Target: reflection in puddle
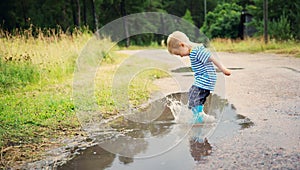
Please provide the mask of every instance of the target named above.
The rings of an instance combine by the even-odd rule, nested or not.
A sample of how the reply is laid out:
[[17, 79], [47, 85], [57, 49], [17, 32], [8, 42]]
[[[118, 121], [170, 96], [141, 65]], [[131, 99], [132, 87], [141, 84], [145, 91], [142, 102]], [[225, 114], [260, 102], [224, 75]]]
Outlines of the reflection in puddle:
[[208, 142], [207, 138], [206, 138], [199, 140], [199, 138], [195, 137], [193, 137], [189, 139], [190, 145], [190, 149], [191, 155], [197, 163], [198, 162], [205, 162], [205, 158], [204, 160], [203, 157], [210, 155], [212, 151], [212, 147]]
[[[214, 94], [208, 97], [205, 107], [205, 112], [217, 118], [218, 122], [214, 123], [198, 125], [196, 126], [191, 124], [184, 117], [191, 116], [191, 113], [186, 113], [184, 110], [178, 115], [180, 122], [176, 121], [169, 107], [167, 107], [169, 99], [164, 98], [151, 103], [132, 116], [124, 116], [101, 125], [102, 130], [92, 135], [100, 144], [80, 152], [80, 154], [64, 165], [58, 168], [63, 170], [72, 169], [143, 169], [192, 169], [198, 163], [205, 163], [212, 151], [211, 142], [215, 142], [224, 137], [231, 137], [235, 132], [253, 125], [249, 119], [241, 115], [236, 114], [235, 108], [225, 100]], [[184, 105], [187, 103], [187, 93], [176, 93], [166, 97], [179, 101]]]

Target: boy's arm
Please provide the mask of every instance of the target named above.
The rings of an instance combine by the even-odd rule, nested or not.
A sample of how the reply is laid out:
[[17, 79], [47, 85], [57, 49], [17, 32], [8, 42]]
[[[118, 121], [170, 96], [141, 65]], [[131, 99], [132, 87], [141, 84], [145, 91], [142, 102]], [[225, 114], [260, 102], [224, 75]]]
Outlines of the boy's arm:
[[209, 58], [210, 62], [211, 60], [214, 64], [214, 65], [222, 71], [224, 75], [229, 76], [231, 75], [231, 71], [223, 66], [215, 57], [211, 56]]

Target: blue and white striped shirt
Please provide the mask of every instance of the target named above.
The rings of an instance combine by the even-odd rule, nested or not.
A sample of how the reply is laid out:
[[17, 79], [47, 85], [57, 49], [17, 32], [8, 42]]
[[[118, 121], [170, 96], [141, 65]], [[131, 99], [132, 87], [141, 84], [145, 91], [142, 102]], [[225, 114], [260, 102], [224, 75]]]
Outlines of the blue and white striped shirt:
[[189, 55], [191, 63], [191, 67], [194, 73], [194, 85], [203, 89], [213, 91], [217, 79], [215, 69], [212, 62], [208, 60], [211, 55], [210, 51], [209, 51], [202, 45], [203, 46], [198, 46], [193, 48]]

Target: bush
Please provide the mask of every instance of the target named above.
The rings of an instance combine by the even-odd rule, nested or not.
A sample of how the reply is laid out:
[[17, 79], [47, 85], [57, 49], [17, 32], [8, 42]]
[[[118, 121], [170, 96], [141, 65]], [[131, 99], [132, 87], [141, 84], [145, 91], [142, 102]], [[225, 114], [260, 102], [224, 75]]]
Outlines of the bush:
[[184, 19], [190, 23], [194, 25], [194, 23], [193, 19], [191, 15], [191, 12], [187, 9], [184, 16], [182, 18]]
[[274, 20], [271, 22], [269, 22], [269, 32], [270, 38], [272, 38], [278, 40], [287, 40], [292, 38], [290, 23], [286, 15], [284, 13], [283, 16], [282, 14], [278, 20]]
[[[300, 41], [300, 1], [293, 1], [277, 0], [275, 1], [268, 1], [268, 31], [271, 38], [278, 40], [285, 40], [289, 39], [296, 40]], [[253, 5], [246, 5], [246, 9], [253, 17], [253, 18], [249, 25], [254, 26], [257, 31], [256, 36], [262, 36], [264, 28], [263, 21], [263, 2], [265, 1], [259, 0], [253, 0]]]
[[209, 12], [206, 16], [205, 21], [203, 26], [200, 30], [210, 38], [217, 38], [215, 37], [224, 38], [237, 38], [238, 36], [238, 31], [239, 27], [242, 8], [242, 7], [234, 3], [231, 4], [227, 3], [222, 3], [224, 4], [220, 4], [213, 10], [215, 11]]

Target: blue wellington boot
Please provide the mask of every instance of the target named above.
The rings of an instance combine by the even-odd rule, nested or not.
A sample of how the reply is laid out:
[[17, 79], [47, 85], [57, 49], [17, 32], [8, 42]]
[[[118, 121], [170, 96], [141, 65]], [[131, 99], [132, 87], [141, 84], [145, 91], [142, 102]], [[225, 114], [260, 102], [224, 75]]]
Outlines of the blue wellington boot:
[[192, 108], [193, 116], [194, 123], [202, 123], [203, 121], [203, 117], [202, 113], [203, 109], [203, 105], [199, 105], [197, 106], [196, 106]]

